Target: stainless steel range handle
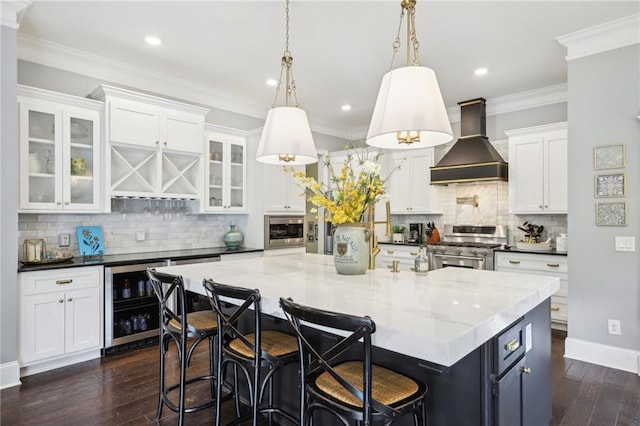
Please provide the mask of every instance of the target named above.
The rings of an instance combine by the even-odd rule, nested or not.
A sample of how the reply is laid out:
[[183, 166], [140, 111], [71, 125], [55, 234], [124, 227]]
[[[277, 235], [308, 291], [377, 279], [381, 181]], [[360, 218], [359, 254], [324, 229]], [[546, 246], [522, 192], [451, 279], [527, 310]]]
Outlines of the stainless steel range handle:
[[480, 261], [484, 262], [486, 258], [480, 257], [465, 256], [457, 255], [448, 255], [434, 254], [434, 257], [437, 257], [443, 259], [462, 259], [467, 260]]

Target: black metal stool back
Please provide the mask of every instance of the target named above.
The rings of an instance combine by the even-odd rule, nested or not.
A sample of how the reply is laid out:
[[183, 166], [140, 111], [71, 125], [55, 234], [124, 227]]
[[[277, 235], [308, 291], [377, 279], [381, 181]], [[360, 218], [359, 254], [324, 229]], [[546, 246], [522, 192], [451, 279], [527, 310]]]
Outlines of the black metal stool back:
[[[297, 361], [297, 343], [294, 336], [279, 331], [262, 329], [261, 298], [259, 290], [250, 289], [222, 284], [205, 279], [203, 284], [219, 323], [220, 331], [218, 338], [218, 354], [221, 358], [217, 371], [218, 377], [222, 377], [226, 364], [232, 364], [234, 368], [234, 390], [236, 413], [236, 420], [231, 424], [237, 424], [251, 417], [254, 426], [260, 414], [268, 414], [269, 425], [272, 421], [272, 414], [277, 413], [295, 423], [299, 420], [293, 415], [273, 406], [273, 375], [281, 366]], [[242, 371], [249, 386], [249, 397], [252, 409], [250, 414], [241, 417], [238, 390], [237, 367]], [[238, 323], [252, 310], [254, 314], [253, 321], [244, 321], [244, 323], [253, 323], [249, 330], [240, 331]], [[267, 406], [261, 406], [267, 385], [269, 387]], [[217, 386], [217, 400], [221, 400], [222, 390], [222, 380]], [[216, 424], [220, 424], [220, 405], [218, 402], [216, 414]], [[265, 366], [269, 371], [262, 378], [260, 370]]]
[[[421, 425], [425, 422], [425, 407], [424, 400], [427, 390], [425, 384], [404, 375], [377, 365], [372, 362], [372, 342], [371, 337], [376, 328], [374, 321], [368, 316], [361, 317], [318, 309], [296, 303], [291, 299], [280, 298], [280, 304], [289, 322], [297, 334], [300, 356], [300, 373], [305, 393], [302, 403], [301, 416], [304, 420], [304, 424], [310, 424], [315, 410], [324, 410], [330, 412], [346, 425], [355, 420], [369, 426], [374, 421], [380, 420], [387, 424], [406, 414], [412, 413], [416, 424]], [[324, 350], [318, 339], [310, 336], [310, 329], [303, 326], [303, 322], [320, 326], [326, 331], [331, 330], [341, 335], [335, 344]], [[347, 351], [351, 356], [354, 352], [362, 355], [356, 360], [345, 360]], [[344, 338], [344, 332], [350, 333]]]
[[[217, 334], [217, 321], [210, 311], [204, 311], [187, 314], [187, 298], [183, 280], [181, 276], [173, 275], [159, 272], [154, 269], [147, 269], [147, 275], [160, 304], [159, 317], [160, 339], [160, 393], [157, 414], [157, 419], [161, 418], [164, 404], [173, 411], [178, 412], [180, 425], [184, 424], [184, 414], [210, 407], [214, 405], [215, 387], [215, 379], [214, 338]], [[200, 342], [209, 339], [209, 374], [187, 380], [186, 373], [192, 354]], [[200, 380], [210, 380], [210, 387], [211, 399], [196, 406], [185, 407], [186, 385]], [[174, 342], [177, 348], [180, 367], [180, 378], [178, 383], [167, 386], [165, 377], [166, 359], [170, 341]], [[168, 394], [179, 388], [178, 404], [173, 403]], [[196, 339], [188, 346], [188, 338]]]

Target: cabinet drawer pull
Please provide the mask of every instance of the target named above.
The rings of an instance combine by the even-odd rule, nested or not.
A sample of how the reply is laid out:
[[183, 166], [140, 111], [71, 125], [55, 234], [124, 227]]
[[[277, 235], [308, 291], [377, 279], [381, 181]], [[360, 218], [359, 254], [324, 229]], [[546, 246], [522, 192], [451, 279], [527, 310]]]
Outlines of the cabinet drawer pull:
[[409, 254], [412, 256], [417, 256], [418, 253], [416, 252], [410, 252]]
[[509, 263], [512, 264], [520, 264], [520, 261], [518, 260], [509, 260]]
[[61, 280], [57, 280], [56, 283], [57, 285], [61, 285], [68, 284], [72, 283], [74, 281], [71, 279], [63, 279]]
[[554, 264], [547, 263], [548, 268], [549, 267], [556, 268], [560, 266], [558, 263], [554, 263]]
[[523, 366], [522, 368], [521, 366], [521, 372], [525, 374], [529, 374], [531, 373], [531, 369], [532, 368]]
[[393, 254], [395, 252], [392, 250], [387, 250], [388, 255], [389, 254]]
[[549, 309], [552, 311], [559, 311], [560, 309], [560, 307], [554, 306], [553, 306]]
[[520, 343], [518, 339], [516, 338], [513, 339], [505, 344], [505, 349], [510, 352], [512, 352], [519, 348], [520, 347]]

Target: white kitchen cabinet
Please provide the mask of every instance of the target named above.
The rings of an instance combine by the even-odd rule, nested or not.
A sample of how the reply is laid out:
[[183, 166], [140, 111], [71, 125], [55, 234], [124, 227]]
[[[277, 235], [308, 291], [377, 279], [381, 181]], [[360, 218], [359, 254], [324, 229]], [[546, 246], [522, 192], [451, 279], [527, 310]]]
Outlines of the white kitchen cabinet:
[[36, 366], [31, 369], [31, 373], [42, 371], [72, 362], [99, 357], [103, 342], [103, 305], [102, 301], [103, 283], [103, 268], [99, 266], [28, 272], [19, 273], [20, 322], [19, 327], [19, 359], [21, 367]]
[[203, 205], [206, 212], [243, 213], [247, 211], [246, 179], [246, 166], [247, 162], [246, 153], [246, 136], [241, 132], [209, 125], [205, 136], [207, 157], [205, 171], [205, 192]]
[[305, 215], [305, 204], [304, 189], [297, 185], [292, 173], [284, 169], [291, 167], [297, 172], [305, 172], [305, 166], [284, 166], [264, 164], [263, 184], [264, 204], [265, 214], [288, 214]]
[[393, 168], [399, 167], [390, 178], [389, 191], [391, 199], [391, 214], [421, 214], [434, 212], [433, 205], [435, 194], [430, 183], [430, 168], [434, 163], [434, 148], [426, 148], [409, 151], [397, 151], [392, 153]]
[[393, 261], [399, 261], [399, 271], [404, 272], [414, 272], [415, 262], [416, 256], [417, 258], [419, 246], [407, 245], [397, 245], [380, 243], [379, 246], [381, 250], [376, 257], [375, 262], [376, 268], [391, 270]]
[[567, 179], [568, 154], [567, 122], [515, 130], [505, 132], [509, 139], [509, 187], [510, 209], [511, 213], [544, 213], [563, 214], [567, 213], [568, 177]]
[[202, 183], [204, 179], [203, 164], [205, 158], [204, 137], [204, 118], [208, 109], [106, 85], [101, 85], [91, 96], [105, 101], [106, 119], [107, 123], [106, 130], [108, 168], [107, 173], [108, 197], [150, 197], [185, 199], [200, 199], [202, 192]]
[[95, 101], [24, 86], [18, 86], [19, 116], [19, 136], [20, 196], [19, 207], [21, 212], [100, 212], [102, 205], [101, 201], [102, 157], [100, 122], [102, 103]]
[[567, 330], [568, 314], [568, 299], [569, 295], [568, 280], [568, 260], [567, 256], [559, 255], [513, 252], [495, 252], [495, 270], [557, 276], [560, 278], [560, 289], [551, 298], [551, 315], [552, 327], [563, 330]]

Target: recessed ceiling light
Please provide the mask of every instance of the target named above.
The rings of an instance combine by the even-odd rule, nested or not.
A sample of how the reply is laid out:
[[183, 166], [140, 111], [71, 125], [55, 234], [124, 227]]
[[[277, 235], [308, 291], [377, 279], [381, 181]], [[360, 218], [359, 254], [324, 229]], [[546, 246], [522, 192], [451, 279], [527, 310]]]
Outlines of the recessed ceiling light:
[[475, 70], [474, 73], [476, 76], [480, 76], [484, 75], [488, 73], [488, 68], [484, 67], [482, 67]]
[[278, 81], [274, 79], [269, 79], [266, 81], [267, 85], [272, 86], [276, 86], [278, 83]]
[[344, 111], [350, 111], [351, 109], [351, 105], [350, 105], [344, 104], [346, 105], [342, 105], [341, 108]]
[[155, 46], [162, 44], [162, 40], [155, 36], [149, 35], [145, 37], [145, 39], [146, 43], [150, 45]]

